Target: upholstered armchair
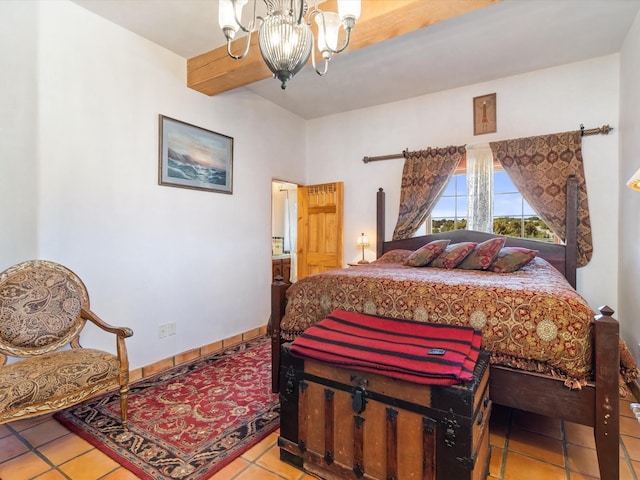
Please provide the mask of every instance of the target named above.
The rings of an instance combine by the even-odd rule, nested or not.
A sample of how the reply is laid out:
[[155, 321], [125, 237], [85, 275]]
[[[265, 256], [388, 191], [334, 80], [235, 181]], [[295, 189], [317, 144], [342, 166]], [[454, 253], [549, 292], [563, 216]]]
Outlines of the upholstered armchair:
[[[121, 402], [121, 416], [123, 427], [127, 425], [127, 402], [129, 375], [128, 359], [124, 339], [133, 335], [132, 329], [109, 326], [90, 310], [86, 287], [77, 275], [66, 267], [50, 261], [30, 260], [16, 265], [0, 273], [0, 424], [66, 408], [98, 394], [119, 387]], [[116, 335], [116, 355], [103, 351], [80, 347], [79, 335], [87, 320], [104, 330]], [[7, 364], [7, 356], [20, 358]]]

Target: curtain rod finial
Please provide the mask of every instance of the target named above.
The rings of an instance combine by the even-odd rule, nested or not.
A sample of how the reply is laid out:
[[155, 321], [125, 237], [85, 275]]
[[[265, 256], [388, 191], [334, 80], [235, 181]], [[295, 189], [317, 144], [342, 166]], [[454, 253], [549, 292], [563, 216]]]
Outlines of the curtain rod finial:
[[585, 129], [583, 125], [581, 124], [580, 126], [581, 136], [583, 136], [601, 134], [606, 135], [613, 130], [613, 127], [611, 127], [607, 124], [599, 128]]

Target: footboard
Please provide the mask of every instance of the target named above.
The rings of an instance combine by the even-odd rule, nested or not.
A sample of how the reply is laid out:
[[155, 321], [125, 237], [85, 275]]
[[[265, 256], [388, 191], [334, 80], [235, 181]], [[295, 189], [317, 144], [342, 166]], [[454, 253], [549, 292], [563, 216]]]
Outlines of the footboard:
[[569, 390], [562, 380], [539, 374], [522, 371], [492, 364], [490, 377], [491, 387], [491, 398], [494, 403], [593, 427], [601, 480], [617, 480], [619, 476], [619, 392], [618, 388], [619, 358], [619, 323], [612, 317], [613, 311], [608, 307], [600, 307], [601, 314], [596, 316], [593, 329], [594, 381], [579, 390]]
[[285, 312], [286, 302], [286, 292], [290, 284], [284, 282], [283, 276], [276, 276], [274, 281], [271, 286], [271, 314], [269, 327], [271, 335], [272, 359], [272, 389], [273, 393], [278, 393], [279, 389], [279, 381], [280, 359], [282, 341], [280, 324]]

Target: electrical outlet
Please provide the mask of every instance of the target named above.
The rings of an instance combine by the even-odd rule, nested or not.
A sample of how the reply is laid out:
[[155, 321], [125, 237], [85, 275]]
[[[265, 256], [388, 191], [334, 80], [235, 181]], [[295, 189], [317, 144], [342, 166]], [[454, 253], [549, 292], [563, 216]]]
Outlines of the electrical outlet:
[[169, 322], [171, 323], [163, 324], [158, 326], [158, 338], [164, 338], [168, 336], [175, 335], [176, 333], [176, 322]]
[[162, 324], [164, 325], [159, 325], [158, 330], [158, 338], [163, 338], [168, 336], [169, 335], [168, 328], [168, 324]]
[[176, 333], [176, 322], [171, 322], [166, 325], [167, 327], [167, 333], [169, 336], [177, 334]]

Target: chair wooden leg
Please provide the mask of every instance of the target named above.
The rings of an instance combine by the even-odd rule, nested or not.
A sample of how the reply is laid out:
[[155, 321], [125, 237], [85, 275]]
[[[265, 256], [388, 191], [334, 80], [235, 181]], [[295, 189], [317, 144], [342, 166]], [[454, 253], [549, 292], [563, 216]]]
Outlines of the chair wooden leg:
[[127, 384], [126, 386], [121, 387], [119, 392], [120, 394], [121, 419], [123, 428], [127, 429], [128, 419], [128, 393], [129, 389]]

